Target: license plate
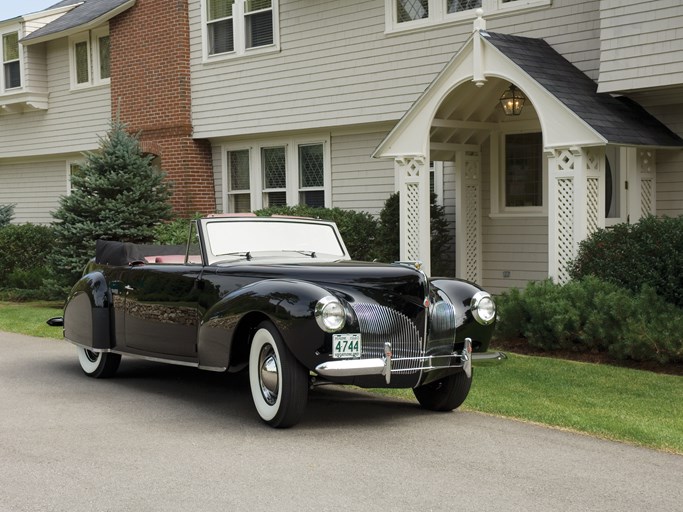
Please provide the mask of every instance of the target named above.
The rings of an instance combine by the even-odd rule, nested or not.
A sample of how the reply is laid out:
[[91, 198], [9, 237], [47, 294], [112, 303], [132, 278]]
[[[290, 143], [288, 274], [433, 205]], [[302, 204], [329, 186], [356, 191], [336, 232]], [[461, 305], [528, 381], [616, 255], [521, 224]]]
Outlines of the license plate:
[[361, 342], [361, 337], [360, 333], [347, 333], [343, 334], [333, 334], [333, 358], [337, 359], [346, 358], [360, 358], [362, 349]]

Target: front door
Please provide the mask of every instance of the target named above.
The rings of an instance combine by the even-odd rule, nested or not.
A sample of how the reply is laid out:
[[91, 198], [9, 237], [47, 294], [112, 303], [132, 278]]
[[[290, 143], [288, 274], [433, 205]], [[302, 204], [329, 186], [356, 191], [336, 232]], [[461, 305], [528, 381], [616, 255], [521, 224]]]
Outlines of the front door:
[[168, 356], [177, 356], [194, 359], [197, 355], [197, 333], [199, 322], [198, 297], [202, 267], [198, 265], [173, 265], [153, 264], [130, 268], [124, 277], [125, 303], [124, 327], [126, 347], [135, 352], [144, 352], [161, 357]]

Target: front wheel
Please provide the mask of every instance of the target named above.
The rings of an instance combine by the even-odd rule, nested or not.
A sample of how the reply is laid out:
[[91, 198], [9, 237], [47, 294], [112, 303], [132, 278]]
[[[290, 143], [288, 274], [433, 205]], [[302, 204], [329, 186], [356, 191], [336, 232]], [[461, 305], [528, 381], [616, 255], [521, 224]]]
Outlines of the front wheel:
[[118, 369], [121, 359], [121, 355], [113, 353], [95, 352], [82, 347], [77, 347], [78, 359], [83, 372], [90, 377], [97, 378], [107, 378], [113, 376]]
[[421, 406], [426, 409], [437, 411], [452, 411], [461, 405], [465, 400], [471, 387], [472, 377], [467, 375], [464, 370], [425, 385], [413, 389], [414, 394]]
[[295, 358], [289, 350], [275, 326], [270, 321], [263, 321], [257, 328], [252, 338], [249, 359], [249, 378], [252, 397], [254, 404], [261, 419], [273, 427], [285, 428], [293, 425], [299, 421], [305, 409], [308, 396], [308, 372]]

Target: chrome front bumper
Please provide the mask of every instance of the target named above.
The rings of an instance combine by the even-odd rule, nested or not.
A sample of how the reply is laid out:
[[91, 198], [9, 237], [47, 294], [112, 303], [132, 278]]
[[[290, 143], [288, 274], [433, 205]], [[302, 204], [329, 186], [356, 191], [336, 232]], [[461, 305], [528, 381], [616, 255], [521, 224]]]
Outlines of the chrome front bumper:
[[[384, 346], [384, 357], [367, 359], [344, 359], [329, 361], [318, 365], [314, 370], [320, 375], [330, 377], [343, 377], [373, 375], [384, 375], [388, 385], [390, 383], [392, 374], [406, 373], [420, 371], [428, 371], [451, 368], [463, 368], [468, 377], [471, 377], [472, 353], [472, 341], [469, 337], [465, 339], [465, 346], [461, 352], [454, 352], [450, 354], [405, 358], [393, 358], [391, 344], [387, 341]], [[392, 364], [399, 361], [420, 362], [420, 366], [409, 368], [393, 369]]]

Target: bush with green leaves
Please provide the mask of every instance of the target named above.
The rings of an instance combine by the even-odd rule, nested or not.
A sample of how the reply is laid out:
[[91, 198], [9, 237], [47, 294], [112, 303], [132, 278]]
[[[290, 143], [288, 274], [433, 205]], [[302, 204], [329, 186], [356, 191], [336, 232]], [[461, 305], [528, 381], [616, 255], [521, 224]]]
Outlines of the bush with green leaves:
[[13, 218], [15, 204], [7, 204], [3, 205], [0, 205], [0, 228], [4, 227], [10, 224], [10, 223]]
[[683, 363], [683, 310], [669, 303], [655, 293], [653, 288], [646, 285], [637, 293], [594, 277], [589, 277], [559, 286], [550, 280], [530, 283], [524, 290], [511, 289], [497, 298], [499, 317], [495, 337], [501, 339], [525, 338], [530, 346], [545, 350], [569, 350], [581, 352], [607, 352], [619, 359], [631, 359], [639, 361], [657, 361], [661, 363]]
[[61, 197], [59, 209], [52, 215], [59, 221], [55, 226], [57, 240], [52, 263], [66, 282], [75, 283], [88, 260], [94, 256], [96, 240], [100, 239], [139, 243], [150, 243], [154, 237], [154, 228], [159, 222], [171, 218], [171, 186], [163, 174], [152, 165], [153, 156], [142, 154], [138, 137], [127, 133], [124, 124], [113, 120], [110, 130], [100, 141], [100, 151], [88, 153], [86, 163], [72, 177], [72, 194]]
[[598, 230], [581, 243], [577, 257], [570, 266], [570, 274], [573, 279], [580, 279], [591, 275], [616, 284], [638, 293], [643, 285], [650, 285], [662, 298], [683, 309], [683, 216], [675, 218], [660, 218], [649, 216], [632, 225], [620, 224], [608, 229]]
[[337, 224], [341, 235], [352, 258], [356, 260], [365, 261], [373, 260], [376, 256], [375, 243], [377, 228], [377, 222], [373, 216], [366, 212], [359, 212], [351, 210], [345, 210], [338, 208], [315, 208], [304, 205], [288, 206], [271, 207], [253, 212], [259, 216], [284, 215], [310, 217], [333, 221]]
[[[436, 276], [453, 276], [455, 272], [454, 265], [455, 261], [454, 256], [449, 248], [452, 241], [444, 207], [436, 204], [436, 194], [431, 194], [430, 214], [431, 250], [431, 275]], [[384, 205], [379, 217], [379, 225], [377, 238], [381, 241], [377, 248], [378, 260], [386, 262], [392, 262], [400, 259], [400, 198], [398, 192], [389, 196]]]
[[179, 218], [166, 222], [162, 222], [156, 225], [154, 231], [153, 243], [160, 245], [186, 245], [188, 241], [190, 225], [191, 219], [196, 219], [201, 217], [201, 214], [196, 214], [191, 218]]
[[[0, 228], [0, 281], [0, 287], [31, 288], [37, 283], [37, 278], [42, 272], [43, 278], [47, 273], [46, 269], [55, 238], [54, 230], [50, 226], [28, 224], [10, 225]], [[30, 281], [30, 285], [23, 286], [22, 281]]]

